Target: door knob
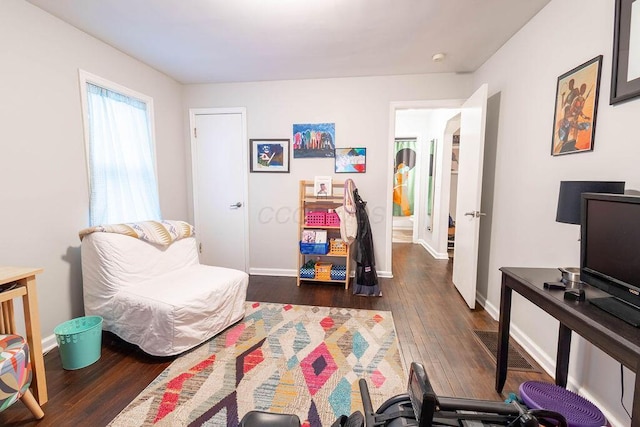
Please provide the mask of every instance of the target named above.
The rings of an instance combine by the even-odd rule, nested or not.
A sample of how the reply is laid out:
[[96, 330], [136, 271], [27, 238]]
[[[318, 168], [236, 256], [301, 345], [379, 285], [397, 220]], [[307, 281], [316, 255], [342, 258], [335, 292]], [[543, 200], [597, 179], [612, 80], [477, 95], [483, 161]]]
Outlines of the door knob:
[[235, 209], [242, 207], [242, 203], [240, 202], [238, 202], [232, 205], [230, 205], [230, 208]]
[[473, 212], [468, 212], [463, 215], [468, 216], [470, 216], [476, 218], [480, 217], [481, 216], [486, 216], [486, 213], [485, 213], [478, 211], [471, 211]]

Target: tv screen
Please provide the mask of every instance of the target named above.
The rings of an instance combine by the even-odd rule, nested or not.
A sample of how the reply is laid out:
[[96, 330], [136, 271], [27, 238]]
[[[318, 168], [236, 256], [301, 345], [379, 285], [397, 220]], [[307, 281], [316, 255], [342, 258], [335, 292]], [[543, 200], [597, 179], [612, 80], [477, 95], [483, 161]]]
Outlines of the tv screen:
[[581, 236], [581, 280], [635, 306], [640, 308], [640, 196], [585, 193], [582, 196]]

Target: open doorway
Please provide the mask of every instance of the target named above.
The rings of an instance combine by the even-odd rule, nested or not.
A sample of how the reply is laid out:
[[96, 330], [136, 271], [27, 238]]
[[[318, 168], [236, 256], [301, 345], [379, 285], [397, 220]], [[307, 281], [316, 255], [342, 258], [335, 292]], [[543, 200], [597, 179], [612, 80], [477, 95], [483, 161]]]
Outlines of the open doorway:
[[459, 124], [459, 107], [461, 100], [420, 102], [409, 105], [392, 105], [392, 122], [393, 136], [389, 154], [393, 162], [393, 170], [390, 178], [393, 203], [391, 232], [392, 242], [397, 243], [402, 242], [420, 244], [437, 259], [447, 259], [447, 227], [449, 216], [449, 191], [442, 191], [450, 186], [451, 175], [447, 171], [451, 166], [452, 140], [455, 124]]
[[[404, 103], [392, 103], [390, 110], [390, 141], [395, 141], [403, 110], [425, 110], [426, 119], [421, 123], [432, 144], [429, 152], [431, 159], [430, 166], [419, 173], [420, 188], [415, 202], [414, 227], [417, 231], [417, 240], [435, 259], [449, 259], [447, 246], [450, 235], [454, 243], [452, 281], [471, 309], [475, 308], [477, 280], [480, 219], [488, 214], [481, 210], [481, 202], [488, 86], [484, 83], [465, 101], [440, 101]], [[459, 150], [455, 206], [455, 211], [451, 206], [452, 176], [457, 175], [451, 171], [454, 148], [453, 135], [459, 132]], [[392, 226], [391, 203], [389, 203], [387, 226], [387, 243], [385, 252], [387, 264], [392, 266]], [[391, 168], [393, 163], [389, 161], [389, 197], [392, 198], [393, 187], [391, 178], [394, 172]], [[393, 146], [389, 143], [389, 160], [394, 159]]]

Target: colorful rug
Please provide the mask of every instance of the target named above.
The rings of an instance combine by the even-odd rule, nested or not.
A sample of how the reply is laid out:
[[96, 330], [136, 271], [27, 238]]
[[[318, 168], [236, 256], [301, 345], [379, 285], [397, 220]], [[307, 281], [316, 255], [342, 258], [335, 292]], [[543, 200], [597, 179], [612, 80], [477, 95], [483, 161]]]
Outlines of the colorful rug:
[[245, 318], [210, 341], [177, 359], [111, 422], [110, 426], [237, 426], [243, 415], [251, 409], [298, 415], [306, 427], [330, 426], [338, 416], [362, 409], [358, 380], [364, 377], [368, 384], [374, 409], [391, 396], [406, 392], [407, 376], [398, 345], [391, 312], [338, 308], [247, 302]]

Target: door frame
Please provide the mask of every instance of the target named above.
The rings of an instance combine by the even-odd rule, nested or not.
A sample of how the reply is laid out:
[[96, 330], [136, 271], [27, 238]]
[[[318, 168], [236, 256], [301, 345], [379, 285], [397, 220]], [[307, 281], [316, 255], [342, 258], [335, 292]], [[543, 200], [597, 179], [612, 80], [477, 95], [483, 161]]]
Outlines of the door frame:
[[249, 248], [249, 208], [248, 199], [249, 189], [248, 178], [249, 164], [247, 142], [247, 112], [245, 107], [225, 107], [221, 108], [189, 108], [189, 122], [191, 162], [191, 174], [193, 210], [193, 219], [197, 234], [198, 219], [197, 174], [197, 161], [196, 163], [197, 150], [195, 128], [196, 116], [201, 115], [211, 115], [240, 114], [242, 123], [241, 138], [242, 142], [241, 147], [242, 158], [243, 160], [240, 166], [243, 192], [241, 199], [243, 204], [243, 226], [245, 231], [244, 244], [244, 271], [249, 272], [249, 257], [250, 253]]
[[[393, 183], [395, 148], [396, 111], [408, 109], [456, 109], [461, 107], [465, 100], [463, 99], [447, 99], [443, 100], [400, 101], [394, 101], [390, 102], [389, 115], [389, 126], [387, 162], [387, 215], [385, 227], [386, 243], [384, 254], [385, 263], [389, 266], [389, 275], [393, 278], [392, 263], [392, 245], [393, 223]], [[442, 182], [442, 166], [443, 154], [441, 149], [437, 156], [436, 182]], [[441, 193], [436, 185], [436, 190], [434, 193], [434, 213], [436, 205], [440, 207], [440, 201]], [[422, 174], [427, 172], [426, 166], [422, 168]], [[435, 227], [431, 229], [434, 234], [438, 232]], [[424, 202], [424, 196], [419, 199]], [[441, 219], [438, 223], [445, 220]]]

